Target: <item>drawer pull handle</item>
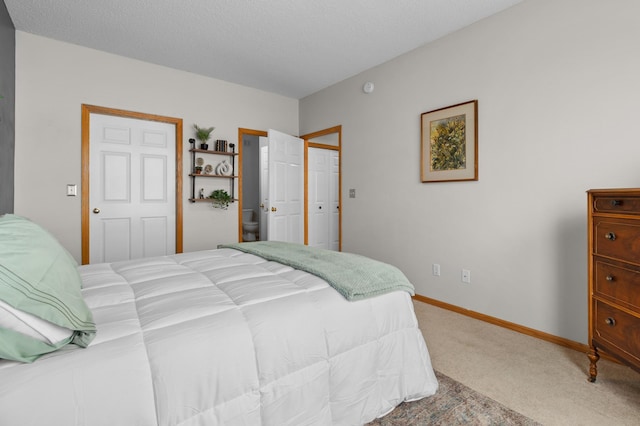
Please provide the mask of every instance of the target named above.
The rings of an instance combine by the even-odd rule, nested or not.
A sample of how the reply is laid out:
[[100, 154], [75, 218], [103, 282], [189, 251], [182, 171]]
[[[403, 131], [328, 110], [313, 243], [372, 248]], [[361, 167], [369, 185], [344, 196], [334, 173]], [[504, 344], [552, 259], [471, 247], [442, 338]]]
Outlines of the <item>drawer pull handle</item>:
[[622, 205], [622, 200], [611, 200], [611, 206], [615, 207], [618, 206]]
[[610, 232], [605, 235], [605, 238], [611, 241], [613, 241], [617, 238], [616, 237], [615, 233], [611, 232]]
[[616, 322], [614, 318], [610, 317], [608, 317], [605, 319], [605, 323], [610, 326], [615, 326]]
[[615, 278], [613, 275], [607, 275], [606, 278], [607, 281], [612, 282], [616, 279]]

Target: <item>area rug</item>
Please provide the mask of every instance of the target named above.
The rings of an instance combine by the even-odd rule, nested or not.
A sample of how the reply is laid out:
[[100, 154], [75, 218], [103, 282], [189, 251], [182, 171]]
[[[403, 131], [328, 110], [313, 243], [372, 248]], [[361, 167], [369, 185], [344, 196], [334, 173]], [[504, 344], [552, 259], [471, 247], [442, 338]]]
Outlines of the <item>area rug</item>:
[[458, 425], [509, 425], [536, 426], [540, 424], [471, 389], [464, 385], [436, 371], [436, 375], [439, 382], [439, 389], [435, 395], [415, 402], [403, 403], [386, 416], [368, 424], [370, 426], [389, 426]]

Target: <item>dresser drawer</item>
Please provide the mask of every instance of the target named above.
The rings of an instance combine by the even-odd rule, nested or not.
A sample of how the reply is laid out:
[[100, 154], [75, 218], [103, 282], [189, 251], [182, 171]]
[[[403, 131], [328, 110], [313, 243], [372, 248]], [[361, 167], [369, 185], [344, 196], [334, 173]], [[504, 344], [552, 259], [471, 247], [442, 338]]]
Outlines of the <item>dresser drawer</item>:
[[595, 212], [607, 213], [618, 212], [616, 213], [635, 214], [640, 215], [640, 197], [630, 197], [598, 196], [593, 199], [594, 201], [593, 208]]
[[595, 301], [593, 323], [593, 338], [596, 342], [601, 341], [605, 349], [620, 351], [623, 353], [618, 354], [635, 360], [636, 366], [640, 361], [639, 355], [640, 353], [640, 318], [636, 317], [600, 301]]
[[640, 264], [640, 221], [632, 220], [600, 218], [594, 218], [593, 225], [593, 254], [604, 256]]
[[596, 260], [594, 274], [594, 293], [598, 296], [603, 297], [628, 308], [640, 312], [640, 268], [631, 268], [613, 264], [600, 260]]

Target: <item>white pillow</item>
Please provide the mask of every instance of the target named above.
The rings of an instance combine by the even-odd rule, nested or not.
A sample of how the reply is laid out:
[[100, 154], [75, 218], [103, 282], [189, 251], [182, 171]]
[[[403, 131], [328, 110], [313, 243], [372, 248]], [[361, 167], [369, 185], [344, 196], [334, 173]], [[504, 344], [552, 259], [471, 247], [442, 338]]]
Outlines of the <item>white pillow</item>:
[[29, 313], [18, 310], [0, 300], [0, 327], [15, 331], [48, 344], [55, 345], [70, 338], [75, 331], [59, 326]]

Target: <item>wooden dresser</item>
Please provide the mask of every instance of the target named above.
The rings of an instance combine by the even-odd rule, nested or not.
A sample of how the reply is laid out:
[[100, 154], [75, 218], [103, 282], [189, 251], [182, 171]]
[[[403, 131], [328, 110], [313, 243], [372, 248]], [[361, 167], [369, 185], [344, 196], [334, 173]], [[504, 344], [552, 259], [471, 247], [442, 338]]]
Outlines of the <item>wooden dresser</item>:
[[591, 382], [595, 381], [597, 373], [596, 365], [601, 351], [616, 358], [640, 372], [640, 188], [637, 189], [608, 189], [588, 191], [588, 205], [589, 287], [588, 292], [589, 302], [589, 340], [590, 350], [588, 356], [590, 361], [589, 378]]

